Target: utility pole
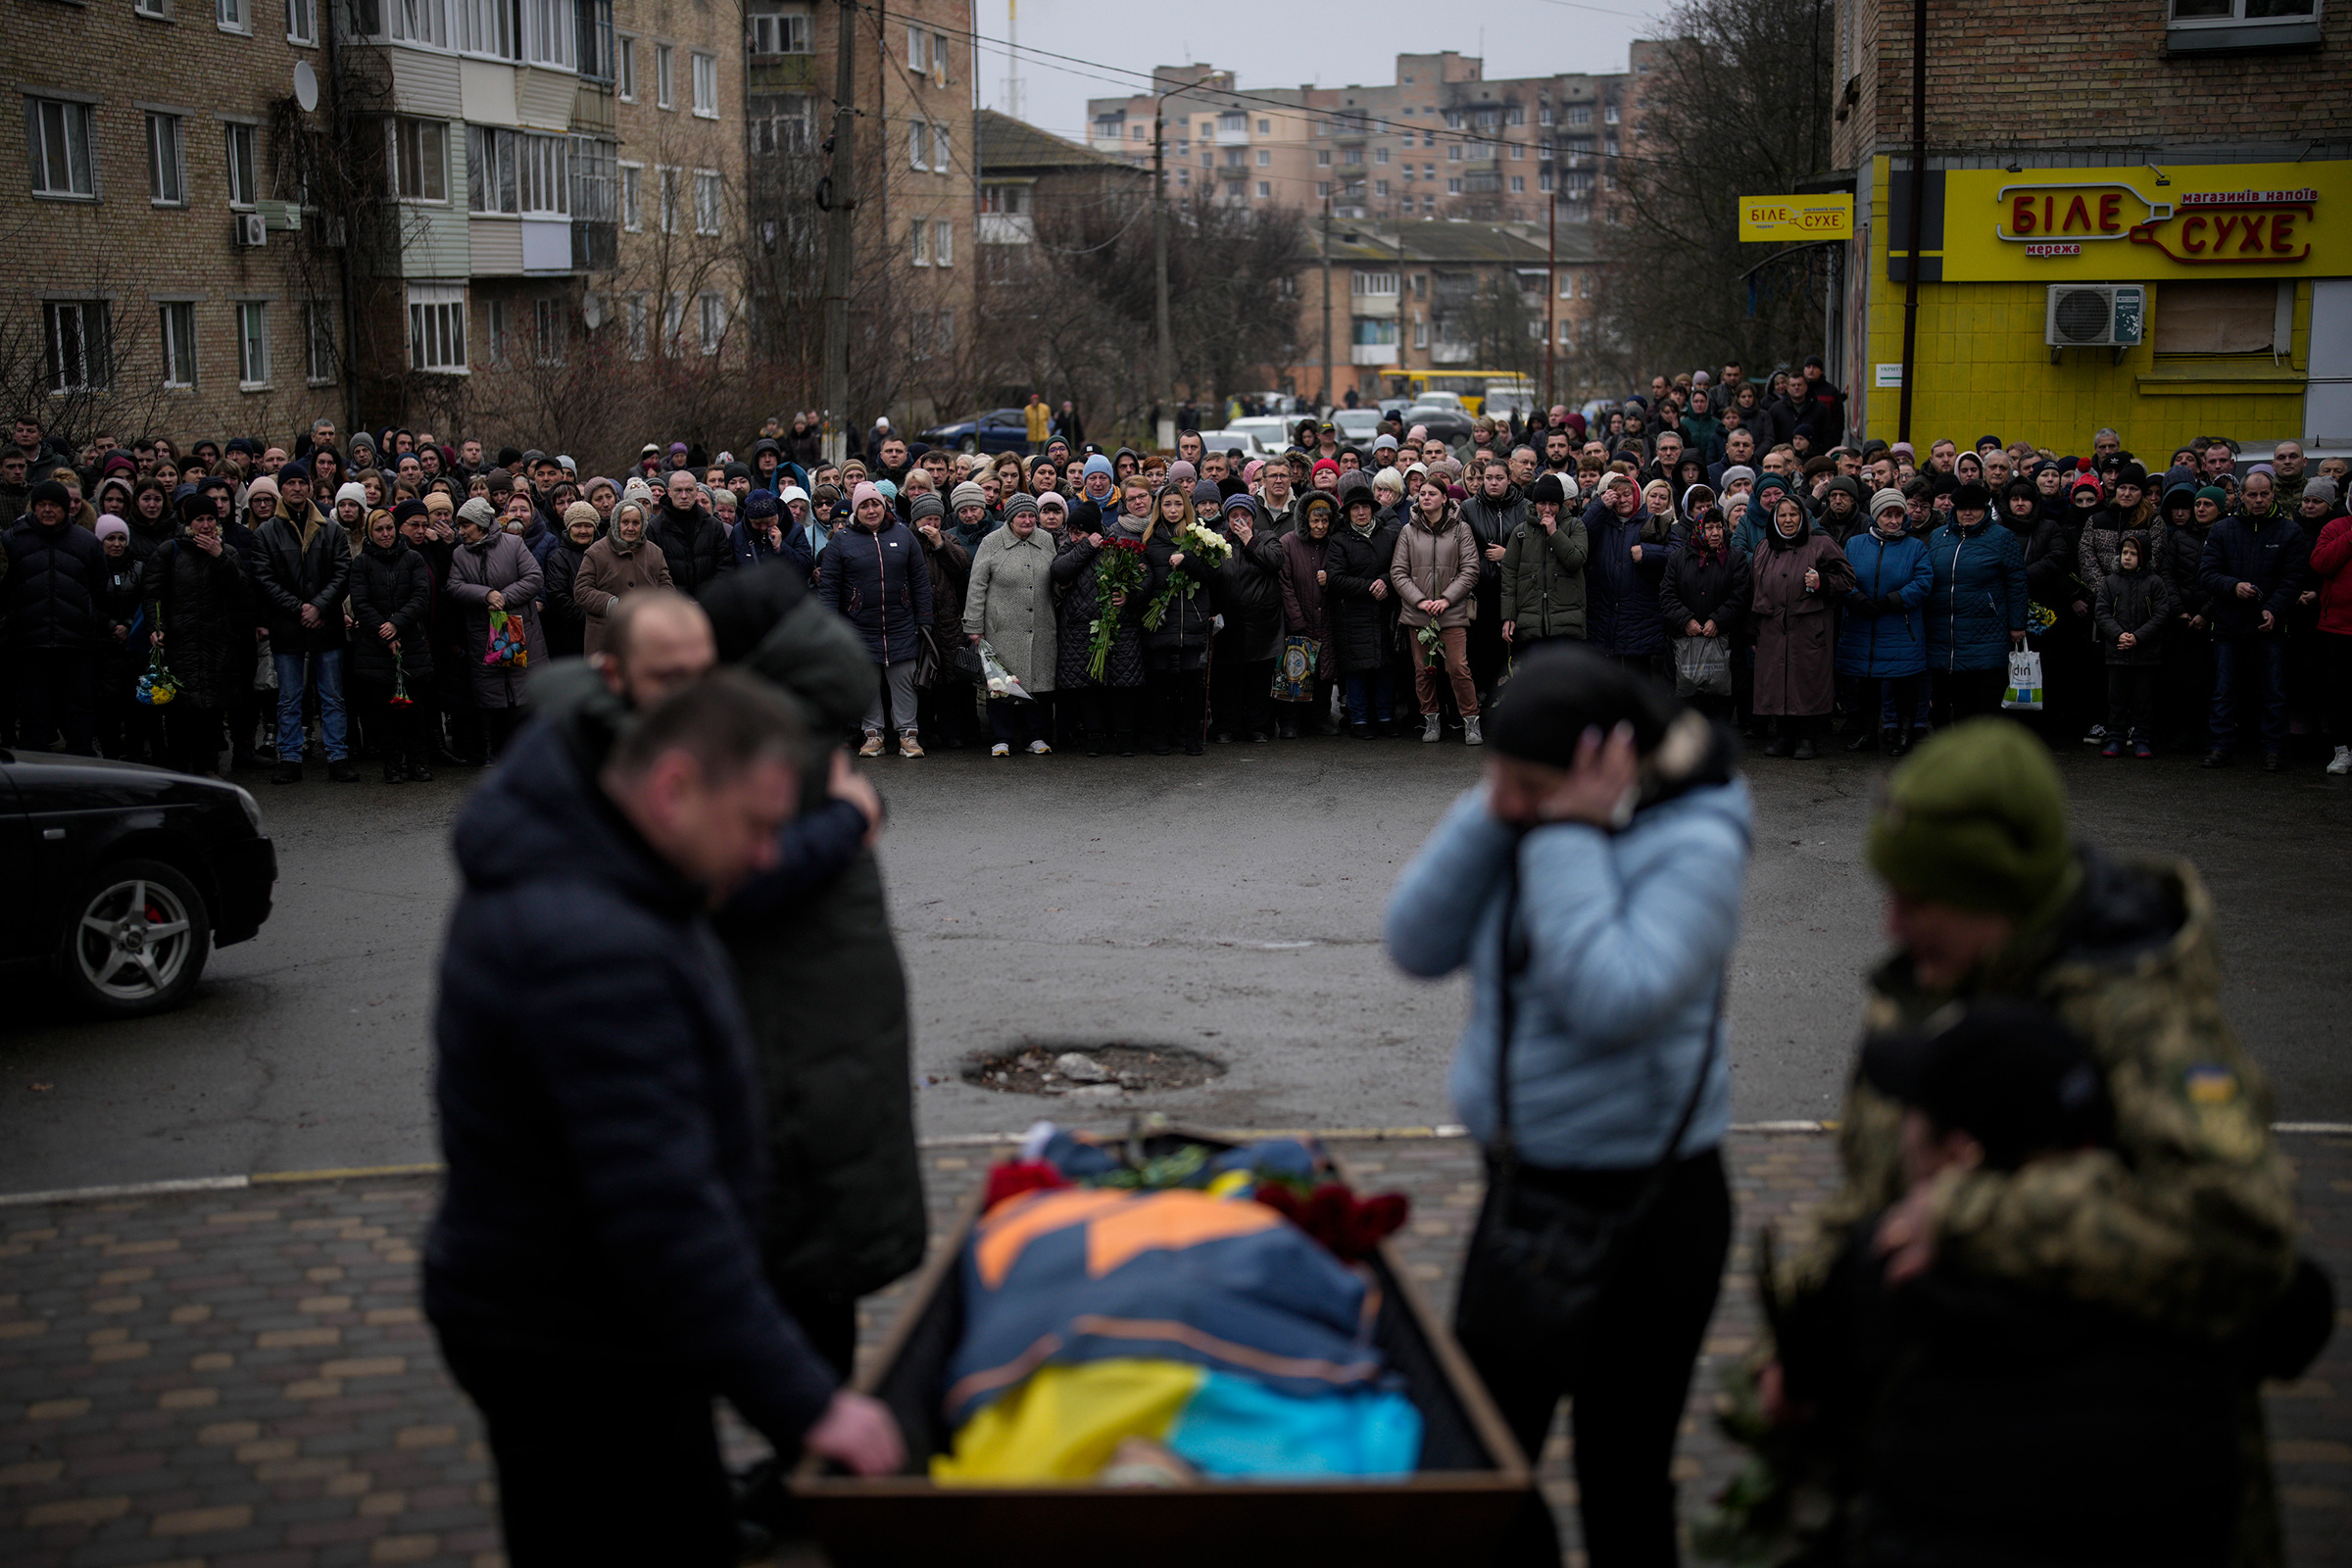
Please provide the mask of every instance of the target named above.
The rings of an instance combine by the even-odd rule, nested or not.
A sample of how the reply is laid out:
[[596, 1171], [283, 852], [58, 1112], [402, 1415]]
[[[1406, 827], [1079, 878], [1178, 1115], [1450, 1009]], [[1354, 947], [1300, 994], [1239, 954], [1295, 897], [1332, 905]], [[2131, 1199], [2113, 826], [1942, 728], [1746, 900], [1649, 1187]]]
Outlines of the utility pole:
[[1555, 308], [1557, 275], [1556, 247], [1557, 179], [1555, 173], [1547, 205], [1547, 261], [1545, 298], [1544, 368], [1544, 407], [1546, 419], [1549, 407], [1557, 400], [1554, 365], [1554, 345], [1556, 340]]
[[830, 174], [824, 183], [829, 228], [823, 302], [823, 357], [822, 406], [826, 431], [826, 460], [839, 465], [848, 457], [850, 327], [849, 304], [855, 236], [855, 71], [856, 0], [840, 0], [836, 70], [836, 99]]
[[1164, 165], [1164, 97], [1154, 101], [1153, 163], [1153, 215], [1155, 359], [1154, 378], [1160, 413], [1153, 434], [1156, 445], [1164, 451], [1176, 448], [1175, 416], [1166, 232], [1166, 178]]
[[1333, 380], [1331, 276], [1331, 218], [1330, 201], [1327, 196], [1324, 200], [1321, 222], [1322, 275], [1322, 386], [1318, 396], [1316, 414], [1320, 417], [1323, 408], [1331, 403]]

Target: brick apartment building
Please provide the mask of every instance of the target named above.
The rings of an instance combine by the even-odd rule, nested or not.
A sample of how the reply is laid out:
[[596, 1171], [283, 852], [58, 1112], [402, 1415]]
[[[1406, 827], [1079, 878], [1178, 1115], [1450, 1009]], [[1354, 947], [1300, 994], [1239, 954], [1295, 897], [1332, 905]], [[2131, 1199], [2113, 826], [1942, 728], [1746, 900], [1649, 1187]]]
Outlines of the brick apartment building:
[[[2352, 105], [2323, 84], [2340, 76], [2352, 17], [2310, 0], [2099, 0], [2056, 9], [1999, 0], [1982, 7], [1934, 6], [1928, 24], [1927, 155], [1910, 434], [2030, 439], [2060, 451], [2087, 451], [2095, 428], [2111, 424], [2152, 466], [2196, 434], [2229, 435], [2257, 450], [2289, 436], [2321, 450], [2352, 451]], [[1857, 197], [1840, 324], [1855, 429], [1891, 440], [1900, 432], [1904, 300], [1910, 257], [1912, 6], [1876, 0], [1840, 0], [1835, 48], [1839, 88], [1832, 157]]]

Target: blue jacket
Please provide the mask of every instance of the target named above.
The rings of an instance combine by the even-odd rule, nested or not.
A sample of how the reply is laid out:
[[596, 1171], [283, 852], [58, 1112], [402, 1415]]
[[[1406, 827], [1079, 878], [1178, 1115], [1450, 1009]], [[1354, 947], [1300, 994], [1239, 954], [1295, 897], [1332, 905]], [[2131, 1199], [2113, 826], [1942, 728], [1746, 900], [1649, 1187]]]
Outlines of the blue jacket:
[[784, 526], [782, 557], [802, 572], [804, 581], [813, 585], [816, 579], [820, 558], [830, 542], [828, 528], [811, 514], [809, 521], [795, 522], [787, 518]]
[[[1623, 518], [1603, 500], [1595, 500], [1583, 515], [1589, 543], [1586, 568], [1587, 639], [1592, 648], [1616, 656], [1653, 655], [1665, 652], [1667, 642], [1658, 603], [1658, 590], [1672, 548], [1671, 541], [1644, 537], [1645, 513]], [[1635, 563], [1630, 552], [1636, 543], [1643, 544], [1642, 561]]]
[[904, 523], [888, 515], [878, 534], [855, 523], [835, 535], [824, 550], [818, 591], [822, 601], [850, 620], [877, 663], [888, 664], [917, 658], [917, 628], [933, 623], [930, 571], [917, 536]]
[[[1481, 788], [1461, 795], [1402, 874], [1388, 903], [1384, 938], [1390, 956], [1409, 973], [1433, 979], [1469, 965], [1473, 1004], [1447, 1082], [1457, 1112], [1482, 1144], [1494, 1137], [1495, 997], [1502, 966], [1502, 876], [1515, 847], [1520, 855], [1520, 917], [1531, 958], [1515, 982], [1511, 1055], [1513, 1136], [1528, 1161], [1548, 1167], [1639, 1168], [1658, 1160], [1698, 1070], [1727, 957], [1738, 936], [1751, 811], [1748, 788], [1739, 780], [1692, 790], [1648, 808], [1614, 836], [1581, 824], [1553, 824], [1522, 835], [1489, 815]], [[1718, 1145], [1730, 1125], [1729, 1044], [1719, 1048], [1681, 1153], [1689, 1155]]]
[[[1837, 671], [1861, 678], [1897, 678], [1921, 673], [1928, 666], [1924, 607], [1935, 578], [1926, 542], [1907, 534], [1888, 542], [1868, 527], [1854, 534], [1843, 548], [1858, 584], [1845, 600], [1837, 651]], [[1893, 595], [1901, 607], [1899, 611], [1885, 607], [1885, 598]]]
[[580, 1360], [582, 1377], [614, 1362], [662, 1368], [728, 1396], [754, 1425], [787, 1447], [823, 1412], [835, 1385], [764, 1280], [757, 1238], [764, 1176], [750, 1040], [726, 956], [702, 913], [702, 891], [681, 881], [608, 804], [551, 722], [528, 728], [461, 814], [454, 841], [463, 885], [442, 955], [435, 1018], [437, 1102], [448, 1179], [424, 1250], [424, 1307], [442, 1333], [475, 1344]]
[[1964, 529], [1956, 522], [1936, 529], [1926, 544], [1933, 570], [1933, 585], [1926, 607], [1930, 669], [1946, 672], [2004, 669], [2012, 633], [2026, 630], [2028, 602], [2023, 546], [2013, 531], [1988, 517], [1973, 528]]
[[[752, 518], [746, 517], [739, 520], [730, 531], [730, 542], [737, 570], [751, 570], [785, 553], [781, 548], [770, 549], [763, 529], [754, 529]], [[788, 540], [792, 526], [789, 518], [784, 518], [780, 537]]]
[[[2212, 596], [2209, 609], [2217, 634], [2228, 636], [2257, 635], [2263, 611], [2274, 612], [2274, 631], [2282, 631], [2288, 610], [2308, 584], [2312, 537], [2282, 511], [2277, 510], [2259, 520], [2238, 512], [2217, 521], [2206, 536], [2199, 569], [2202, 586]], [[2239, 599], [2235, 586], [2242, 581], [2254, 582], [2259, 593], [2252, 599]]]

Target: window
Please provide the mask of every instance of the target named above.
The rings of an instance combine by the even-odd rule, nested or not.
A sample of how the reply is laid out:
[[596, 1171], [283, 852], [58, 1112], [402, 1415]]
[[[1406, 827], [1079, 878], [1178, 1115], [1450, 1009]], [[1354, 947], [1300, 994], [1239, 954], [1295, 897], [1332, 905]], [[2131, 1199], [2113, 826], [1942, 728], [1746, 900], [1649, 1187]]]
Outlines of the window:
[[954, 227], [951, 220], [936, 220], [933, 224], [933, 244], [934, 266], [949, 267], [953, 265], [954, 255]]
[[577, 0], [578, 70], [584, 76], [611, 81], [613, 72], [612, 0]]
[[519, 58], [515, 30], [515, 15], [513, 0], [455, 0], [458, 49], [509, 61]]
[[1351, 272], [1351, 294], [1357, 297], [1372, 295], [1395, 295], [1398, 293], [1398, 274], [1392, 272], [1369, 272], [1358, 270]]
[[97, 197], [92, 107], [87, 104], [29, 98], [26, 102], [27, 138], [33, 194], [46, 196], [93, 198]]
[[1618, 124], [1620, 121], [1620, 114], [1619, 107], [1614, 104], [1608, 104], [1604, 110], [1604, 120], [1607, 124]]
[[1509, 154], [1512, 161], [1524, 161], [1527, 149], [1524, 143], [1512, 143], [1509, 150]]
[[1374, 184], [1376, 197], [1386, 197], [1390, 195], [1390, 182], [1386, 179], [1375, 179]]
[[317, 18], [312, 0], [286, 0], [286, 37], [289, 42], [301, 45], [315, 45], [317, 41]]
[[443, 0], [380, 0], [388, 14], [389, 35], [397, 40], [426, 44], [435, 47], [448, 47], [448, 28]]
[[624, 302], [624, 316], [627, 353], [631, 359], [644, 359], [648, 352], [649, 308], [647, 294], [634, 293], [627, 296]]
[[462, 286], [446, 284], [413, 284], [408, 288], [411, 365], [414, 370], [462, 373], [466, 369], [466, 292]]
[[224, 127], [225, 150], [229, 202], [232, 208], [251, 207], [258, 194], [255, 149], [256, 127], [250, 124], [228, 122]]
[[934, 31], [932, 38], [932, 72], [935, 83], [944, 85], [949, 81], [950, 52], [947, 33]]
[[1389, 148], [1381, 147], [1374, 150], [1374, 161], [1376, 165], [1385, 166], [1389, 164], [1391, 160]]
[[468, 211], [481, 214], [514, 213], [517, 211], [514, 133], [470, 123], [466, 126]]
[[944, 355], [953, 354], [955, 347], [955, 312], [951, 309], [936, 313], [936, 341], [938, 352]]
[[198, 383], [195, 345], [195, 305], [191, 302], [169, 302], [159, 306], [159, 339], [162, 352], [164, 385], [172, 388], [192, 388]]
[[567, 332], [565, 317], [560, 301], [549, 298], [540, 298], [534, 302], [535, 346], [538, 362], [543, 365], [560, 365], [564, 363]]
[[1322, 168], [1329, 168], [1332, 163], [1332, 155], [1330, 149], [1318, 149], [1316, 155], [1316, 166]]
[[218, 26], [222, 30], [241, 32], [247, 30], [245, 0], [216, 0], [216, 15]]
[[439, 203], [447, 201], [447, 126], [439, 122], [403, 119], [396, 121], [393, 147], [396, 192], [402, 199]]
[[910, 222], [911, 265], [915, 267], [930, 267], [930, 223], [926, 220], [917, 218]]
[[945, 173], [951, 172], [950, 139], [950, 126], [935, 123], [932, 127], [932, 149], [931, 168], [933, 172]]
[[1425, 350], [1428, 346], [1428, 329], [1426, 320], [1417, 316], [1413, 324], [1413, 348]]
[[758, 15], [752, 18], [752, 53], [756, 55], [802, 54], [811, 53], [810, 19], [807, 12]]
[[623, 227], [633, 232], [642, 230], [641, 203], [642, 166], [624, 164], [619, 167], [620, 196], [620, 220]]
[[1362, 162], [1362, 148], [1357, 146], [1349, 146], [1344, 150], [1342, 161], [1344, 165], [1354, 166], [1360, 166]]
[[713, 171], [698, 171], [695, 175], [695, 233], [715, 236], [721, 230], [721, 174]]
[[1525, 122], [1524, 107], [1516, 105], [1508, 106], [1505, 112], [1505, 123], [1509, 125], [1522, 125]]
[[1256, 181], [1255, 194], [1260, 199], [1270, 198], [1270, 181]]
[[1261, 168], [1268, 168], [1271, 164], [1271, 155], [1269, 150], [1263, 149], [1258, 149], [1255, 154], [1255, 166]]
[[1524, 194], [1526, 189], [1526, 179], [1524, 175], [1513, 174], [1509, 178], [1509, 188], [1512, 194]]
[[2319, 0], [2171, 0], [2167, 46], [2177, 52], [2320, 42]]
[[1464, 155], [1464, 149], [1460, 143], [1449, 143], [1446, 150], [1448, 162], [1462, 162]]
[[1451, 195], [1459, 195], [1462, 191], [1462, 180], [1457, 177], [1447, 178], [1446, 185], [1446, 194]]
[[513, 342], [507, 300], [493, 298], [486, 302], [486, 352], [488, 361], [493, 364], [505, 364], [510, 362]]
[[516, 147], [516, 191], [521, 216], [560, 217], [569, 214], [567, 138], [554, 135], [523, 134], [514, 136]]
[[910, 24], [907, 28], [907, 65], [909, 70], [918, 74], [928, 74], [931, 69], [930, 51], [932, 34], [923, 27]]
[[692, 74], [693, 113], [699, 117], [717, 119], [717, 61], [714, 55], [697, 52], [691, 56]]
[[1573, 322], [1565, 318], [1557, 320], [1557, 343], [1563, 347], [1571, 346], [1573, 341]]
[[329, 384], [336, 379], [336, 322], [334, 306], [324, 301], [314, 301], [306, 305], [306, 379], [311, 385]]
[[665, 355], [676, 347], [679, 341], [683, 325], [684, 298], [682, 294], [671, 292], [665, 298], [662, 328]]
[[150, 113], [146, 117], [152, 204], [172, 206], [184, 205], [187, 199], [181, 119], [176, 115]]
[[927, 122], [918, 120], [908, 122], [908, 166], [915, 170], [927, 170], [929, 163], [929, 145], [930, 127]]
[[673, 233], [677, 231], [678, 212], [678, 176], [681, 171], [671, 168], [661, 168], [659, 172], [660, 221], [662, 233]]
[[1592, 114], [1590, 105], [1579, 105], [1570, 106], [1568, 113], [1568, 124], [1573, 125], [1587, 125], [1591, 123]]
[[172, 14], [172, 0], [133, 0], [134, 15], [162, 20], [170, 20]]
[[698, 322], [701, 352], [707, 356], [715, 355], [719, 352], [726, 326], [726, 310], [723, 296], [715, 292], [704, 292], [698, 296]]
[[624, 36], [616, 39], [615, 54], [615, 91], [618, 98], [625, 102], [635, 102], [637, 97], [637, 39]]
[[673, 81], [673, 46], [666, 44], [657, 44], [655, 52], [656, 79], [656, 99], [658, 108], [666, 110], [674, 108]]
[[104, 388], [112, 384], [111, 306], [105, 301], [45, 302], [43, 309], [48, 391], [59, 394]]
[[254, 389], [268, 385], [270, 369], [267, 302], [243, 301], [234, 305], [238, 330], [239, 379], [241, 389]]
[[1539, 124], [1546, 127], [1554, 125], [1556, 122], [1555, 110], [1547, 104], [1541, 107], [1539, 114]]
[[524, 60], [533, 65], [568, 70], [576, 69], [578, 26], [573, 0], [521, 0]]

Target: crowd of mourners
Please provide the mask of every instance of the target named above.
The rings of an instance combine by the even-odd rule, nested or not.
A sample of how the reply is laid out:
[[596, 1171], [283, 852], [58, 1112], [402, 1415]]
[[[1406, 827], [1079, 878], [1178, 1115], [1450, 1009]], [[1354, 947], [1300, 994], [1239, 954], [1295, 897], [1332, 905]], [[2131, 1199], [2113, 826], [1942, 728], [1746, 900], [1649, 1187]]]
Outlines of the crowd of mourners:
[[1075, 414], [1034, 432], [1027, 454], [929, 450], [878, 420], [847, 462], [823, 462], [815, 416], [771, 421], [742, 456], [652, 441], [623, 477], [584, 476], [570, 457], [401, 429], [343, 436], [324, 418], [287, 444], [100, 435], [68, 453], [25, 416], [0, 454], [6, 539], [6, 729], [18, 744], [165, 763], [197, 773], [265, 766], [297, 783], [307, 751], [346, 783], [372, 758], [389, 783], [489, 759], [517, 727], [534, 666], [600, 649], [619, 599], [657, 584], [698, 597], [724, 574], [781, 558], [855, 627], [883, 677], [859, 726], [860, 756], [986, 746], [993, 756], [1182, 750], [1335, 733], [1482, 744], [1481, 715], [1531, 647], [1567, 638], [1656, 675], [1779, 757], [1812, 759], [1825, 744], [1904, 754], [1930, 728], [2009, 706], [2057, 742], [2146, 760], [2170, 747], [2221, 767], [2251, 742], [2272, 770], [2301, 756], [2352, 773], [2352, 550], [2344, 458], [2311, 464], [2291, 440], [2255, 462], [2218, 436], [2136, 455], [2104, 428], [2077, 455], [1984, 434], [1971, 446], [1846, 441], [1844, 400], [1816, 360], [1758, 384], [1735, 365], [1652, 381], [1620, 400], [1478, 421], [1455, 446], [1394, 416], [1364, 452], [1325, 421], [1302, 419], [1280, 455], [1211, 450], [1188, 427], [1171, 453], [1076, 444]]

